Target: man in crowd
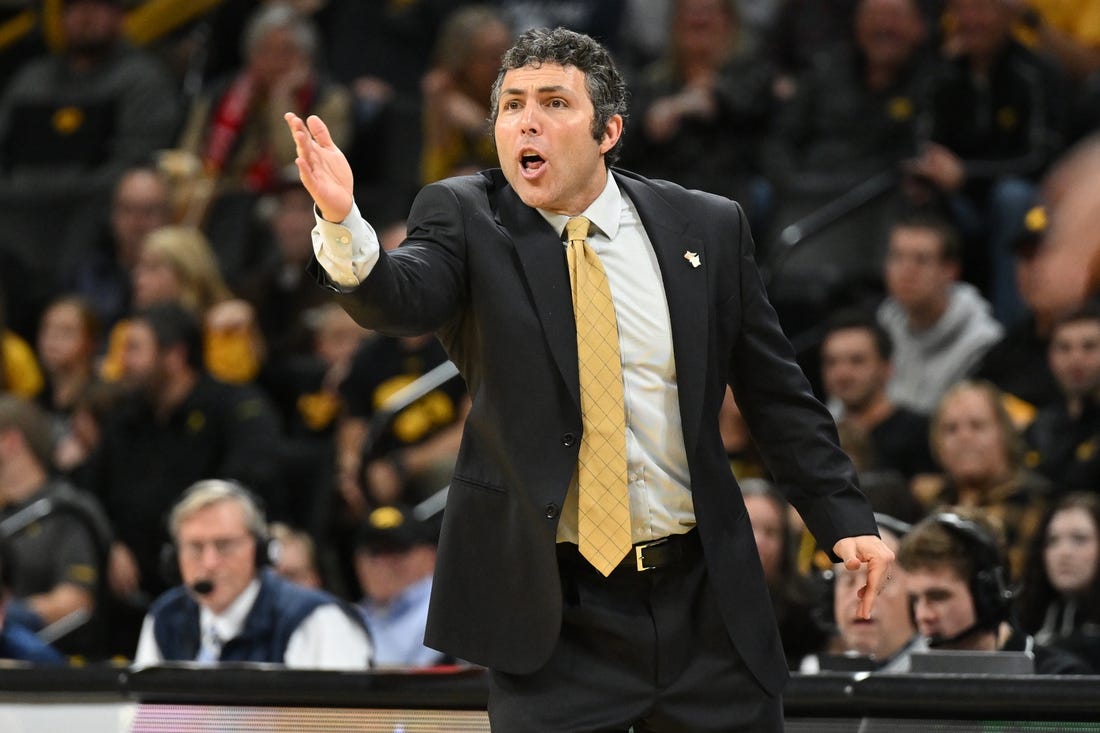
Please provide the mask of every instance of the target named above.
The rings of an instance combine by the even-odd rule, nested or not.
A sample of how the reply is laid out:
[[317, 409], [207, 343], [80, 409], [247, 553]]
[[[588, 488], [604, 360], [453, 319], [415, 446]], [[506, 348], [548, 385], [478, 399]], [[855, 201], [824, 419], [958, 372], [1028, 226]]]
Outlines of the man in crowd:
[[887, 393], [892, 401], [928, 415], [948, 388], [971, 372], [988, 349], [1001, 338], [1004, 329], [992, 318], [989, 305], [972, 285], [959, 281], [961, 266], [961, 244], [957, 233], [947, 221], [934, 215], [918, 212], [900, 217], [891, 227], [884, 271], [888, 297], [879, 308], [878, 318], [894, 345], [894, 369], [887, 386]]
[[376, 646], [375, 661], [376, 665], [431, 666], [446, 661], [446, 655], [423, 645], [433, 574], [436, 562], [437, 518], [419, 519], [414, 508], [406, 505], [376, 507], [367, 517], [359, 534], [355, 556], [356, 572], [364, 595], [359, 607]]
[[111, 530], [102, 510], [92, 496], [51, 475], [53, 444], [50, 421], [37, 406], [14, 396], [0, 394], [0, 537], [8, 546], [12, 596], [6, 614], [34, 632], [52, 624], [71, 625], [60, 646], [64, 651], [92, 657], [101, 655], [102, 615], [97, 616]]
[[821, 357], [824, 389], [827, 397], [839, 407], [838, 422], [847, 423], [868, 440], [873, 464], [867, 469], [896, 471], [908, 480], [918, 474], [935, 470], [928, 439], [928, 420], [926, 416], [892, 402], [887, 394], [886, 387], [893, 371], [892, 344], [889, 336], [874, 318], [857, 312], [840, 313], [830, 320], [821, 346]]
[[201, 662], [236, 661], [277, 663], [296, 668], [367, 669], [371, 658], [371, 641], [355, 612], [327, 593], [291, 583], [269, 568], [267, 523], [257, 500], [238, 483], [212, 478], [191, 485], [170, 513], [170, 528], [182, 583], [166, 592], [153, 603], [145, 620], [134, 660], [136, 664], [192, 660]]
[[0, 660], [12, 660], [45, 664], [60, 664], [64, 659], [58, 651], [44, 642], [29, 629], [24, 626], [19, 620], [9, 617], [7, 612], [10, 605], [13, 576], [11, 565], [10, 553], [6, 542], [0, 538]]
[[[833, 612], [843, 650], [868, 658], [868, 667], [884, 672], [899, 672], [908, 670], [910, 652], [927, 648], [917, 632], [910, 612], [905, 573], [895, 570], [890, 581], [880, 594], [875, 611], [870, 619], [862, 618], [858, 612], [859, 598], [856, 591], [865, 583], [865, 571], [850, 571], [840, 563], [834, 566]], [[908, 524], [887, 515], [875, 514], [884, 543], [896, 552], [901, 539], [910, 528]], [[817, 671], [808, 666], [804, 663], [802, 671]]]
[[143, 602], [165, 589], [158, 562], [159, 552], [167, 538], [163, 523], [169, 509], [188, 485], [200, 479], [221, 476], [248, 482], [271, 506], [277, 499], [278, 462], [271, 454], [281, 440], [276, 416], [267, 399], [253, 387], [224, 384], [213, 379], [204, 370], [200, 326], [195, 317], [180, 304], [170, 302], [154, 305], [134, 315], [127, 332], [123, 358], [123, 381], [131, 393], [105, 424], [101, 445], [88, 464], [88, 487], [100, 497], [118, 535], [111, 551], [110, 586], [119, 597]]
[[1048, 352], [1048, 361], [1063, 396], [1060, 401], [1042, 406], [1025, 432], [1029, 464], [1052, 481], [1054, 490], [1059, 493], [1077, 490], [1096, 491], [1100, 486], [1100, 335], [1100, 306], [1091, 303], [1059, 319], [1053, 327]]
[[905, 572], [906, 582], [917, 628], [931, 649], [982, 651], [1029, 651], [1034, 654], [1035, 672], [1041, 674], [1087, 674], [1088, 666], [1067, 653], [1036, 645], [1029, 635], [1007, 628], [1013, 595], [1001, 549], [994, 530], [986, 523], [980, 510], [957, 510], [935, 514], [919, 522], [902, 541], [897, 553], [898, 563]]
[[98, 240], [74, 255], [74, 260], [61, 273], [62, 286], [66, 291], [80, 296], [87, 300], [100, 318], [106, 332], [130, 311], [132, 272], [138, 263], [142, 242], [149, 233], [170, 223], [172, 214], [170, 184], [168, 178], [154, 167], [139, 164], [124, 171], [113, 189], [109, 213], [109, 225], [103, 227], [102, 235]]
[[948, 201], [953, 215], [971, 244], [966, 253], [968, 280], [986, 277], [995, 316], [1005, 325], [1012, 325], [1022, 314], [1023, 306], [1016, 288], [1011, 247], [1024, 214], [1031, 205], [1038, 178], [1063, 146], [1069, 94], [1065, 74], [1013, 38], [1014, 3], [1003, 0], [947, 0], [946, 9], [953, 21], [947, 44], [953, 52], [937, 74], [928, 95], [927, 118], [923, 123], [928, 140], [907, 167], [914, 177], [929, 183]]
[[[148, 160], [154, 152], [170, 145], [176, 129], [179, 108], [175, 83], [156, 59], [129, 46], [124, 38], [125, 0], [60, 0], [59, 30], [62, 50], [30, 59], [13, 76], [0, 97], [0, 226], [8, 237], [7, 242], [33, 276], [32, 282], [58, 283], [57, 276], [89, 246], [98, 231], [112, 186], [125, 168]], [[48, 248], [39, 245], [46, 240], [52, 243]]]

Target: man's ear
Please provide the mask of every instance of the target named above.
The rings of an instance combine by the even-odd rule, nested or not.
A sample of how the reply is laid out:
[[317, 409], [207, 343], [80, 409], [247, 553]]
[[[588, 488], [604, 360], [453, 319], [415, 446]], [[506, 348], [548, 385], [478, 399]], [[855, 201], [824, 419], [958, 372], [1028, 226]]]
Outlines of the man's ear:
[[622, 134], [624, 126], [622, 115], [616, 114], [609, 119], [605, 127], [603, 136], [600, 142], [599, 148], [601, 154], [605, 155], [616, 145]]

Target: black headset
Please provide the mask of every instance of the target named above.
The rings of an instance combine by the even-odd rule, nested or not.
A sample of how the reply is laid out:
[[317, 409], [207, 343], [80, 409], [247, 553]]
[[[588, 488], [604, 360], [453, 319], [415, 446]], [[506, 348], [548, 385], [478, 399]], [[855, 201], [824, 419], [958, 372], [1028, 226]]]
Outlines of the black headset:
[[[218, 478], [200, 480], [185, 490], [169, 513], [169, 518], [176, 507], [187, 501], [196, 493], [209, 490], [213, 486], [217, 486], [223, 493], [223, 498], [234, 499], [253, 507], [257, 520], [249, 529], [254, 542], [255, 555], [254, 564], [257, 570], [274, 563], [277, 558], [277, 543], [271, 539], [268, 530], [263, 499], [238, 481]], [[161, 574], [166, 584], [170, 586], [178, 585], [182, 580], [179, 573], [178, 552], [174, 537], [162, 547], [159, 560]], [[170, 526], [167, 533], [172, 536]]]
[[1014, 593], [1009, 584], [1003, 555], [994, 537], [978, 523], [951, 512], [942, 512], [930, 516], [928, 521], [933, 521], [963, 543], [972, 557], [974, 569], [968, 581], [975, 609], [976, 627], [988, 630], [996, 630], [1001, 623], [1008, 620]]

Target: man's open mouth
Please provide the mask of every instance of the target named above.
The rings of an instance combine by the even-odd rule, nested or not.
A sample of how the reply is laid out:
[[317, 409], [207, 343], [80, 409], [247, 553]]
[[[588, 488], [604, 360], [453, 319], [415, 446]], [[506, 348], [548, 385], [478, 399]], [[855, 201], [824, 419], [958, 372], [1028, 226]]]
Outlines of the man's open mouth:
[[540, 169], [545, 162], [543, 158], [537, 154], [533, 153], [529, 153], [521, 155], [520, 159], [522, 168], [528, 172], [534, 172]]

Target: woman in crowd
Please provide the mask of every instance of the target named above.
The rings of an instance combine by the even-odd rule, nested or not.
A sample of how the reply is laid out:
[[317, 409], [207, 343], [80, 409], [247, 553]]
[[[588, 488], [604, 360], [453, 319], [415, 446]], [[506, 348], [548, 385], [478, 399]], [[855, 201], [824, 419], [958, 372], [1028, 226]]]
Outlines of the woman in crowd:
[[965, 380], [950, 388], [941, 399], [932, 417], [930, 436], [933, 455], [943, 472], [937, 481], [921, 483], [918, 495], [930, 509], [943, 504], [982, 508], [1004, 530], [1008, 556], [1013, 577], [1021, 578], [1028, 542], [1035, 533], [1048, 503], [1050, 483], [1024, 466], [1022, 440], [1004, 406], [1003, 393], [993, 384], [979, 380]]
[[421, 163], [422, 182], [426, 184], [460, 172], [466, 172], [498, 166], [497, 156], [489, 131], [489, 90], [496, 78], [501, 56], [512, 43], [511, 31], [496, 10], [488, 6], [477, 5], [458, 10], [450, 16], [443, 27], [435, 49], [435, 63], [421, 83], [424, 109]]
[[[205, 334], [205, 366], [211, 374], [222, 381], [241, 383], [252, 381], [258, 374], [264, 350], [253, 308], [246, 302], [234, 297], [219, 271], [217, 259], [206, 238], [198, 228], [184, 226], [167, 226], [153, 231], [143, 242], [140, 256], [133, 272], [133, 306], [137, 309], [168, 300], [176, 300], [203, 319]], [[121, 353], [126, 324], [123, 320], [111, 332], [108, 353], [100, 371], [105, 379], [114, 380], [121, 376]]]
[[101, 327], [99, 318], [87, 301], [78, 296], [66, 295], [56, 299], [45, 309], [37, 334], [37, 354], [45, 373], [46, 385], [38, 400], [41, 406], [54, 419], [56, 441], [54, 458], [57, 465], [64, 470], [69, 470], [84, 459], [84, 452], [78, 448], [79, 442], [75, 433], [74, 418], [86, 394], [98, 381], [96, 362], [100, 347]]
[[1089, 664], [1094, 674], [1100, 674], [1100, 544], [1100, 495], [1080, 492], [1066, 495], [1047, 514], [1031, 546], [1018, 609], [1021, 626], [1041, 644], [1059, 647], [1075, 654]]
[[70, 415], [81, 395], [95, 379], [95, 360], [98, 353], [101, 330], [99, 318], [87, 303], [79, 297], [61, 296], [53, 301], [44, 311], [37, 334], [37, 355], [46, 375], [46, 389], [40, 397], [43, 407], [54, 415], [64, 417]]
[[818, 610], [823, 588], [816, 588], [810, 578], [799, 573], [796, 566], [796, 544], [789, 518], [789, 506], [782, 494], [768, 480], [757, 478], [740, 479], [741, 487], [777, 620], [784, 649], [790, 667], [796, 670], [802, 657], [821, 651], [828, 640], [829, 632], [821, 622]]
[[277, 182], [280, 171], [294, 163], [295, 149], [284, 133], [282, 115], [289, 110], [301, 115], [318, 114], [334, 123], [329, 125], [335, 142], [343, 147], [351, 138], [351, 98], [344, 88], [325, 79], [316, 70], [316, 57], [320, 49], [320, 41], [314, 24], [286, 2], [272, 2], [259, 7], [250, 18], [241, 38], [246, 62], [237, 72], [201, 96], [191, 111], [180, 140], [180, 147], [198, 157], [207, 176], [218, 180], [221, 191], [267, 192]]

